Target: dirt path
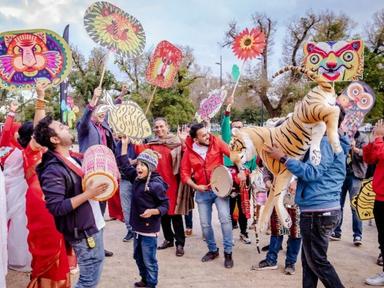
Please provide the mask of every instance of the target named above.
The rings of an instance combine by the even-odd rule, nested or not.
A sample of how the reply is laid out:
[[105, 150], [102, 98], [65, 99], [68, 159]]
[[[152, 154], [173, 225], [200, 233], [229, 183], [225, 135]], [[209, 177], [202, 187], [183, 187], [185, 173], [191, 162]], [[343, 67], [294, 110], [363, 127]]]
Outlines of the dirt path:
[[[223, 253], [221, 241], [221, 231], [218, 222], [216, 210], [213, 220], [216, 238], [220, 249], [220, 257], [212, 262], [203, 263], [199, 260], [208, 251], [201, 237], [201, 231], [196, 209], [194, 215], [194, 225], [193, 236], [186, 239], [185, 256], [180, 258], [175, 256], [175, 249], [171, 248], [158, 252], [159, 265], [160, 269], [159, 276], [159, 288], [166, 287], [178, 288], [193, 287], [203, 287], [207, 288], [222, 287], [239, 287], [243, 288], [250, 287], [301, 287], [301, 267], [300, 254], [296, 269], [296, 274], [292, 276], [283, 275], [286, 243], [283, 244], [284, 250], [279, 253], [279, 270], [269, 271], [250, 271], [250, 266], [265, 258], [265, 252], [257, 255], [254, 235], [251, 230], [252, 245], [245, 245], [239, 242], [239, 229], [234, 231], [235, 246], [233, 254], [235, 265], [233, 269], [224, 269], [223, 264]], [[345, 286], [349, 288], [363, 287], [365, 278], [381, 271], [381, 267], [375, 264], [378, 253], [377, 235], [376, 226], [369, 226], [368, 222], [364, 222], [363, 245], [359, 247], [352, 246], [352, 238], [350, 209], [347, 209], [343, 226], [343, 234], [342, 241], [331, 243], [329, 250], [329, 259], [334, 265]], [[139, 280], [137, 269], [132, 257], [133, 251], [132, 242], [123, 243], [122, 238], [125, 234], [125, 227], [123, 223], [116, 221], [107, 222], [105, 233], [105, 247], [116, 254], [112, 257], [106, 259], [101, 281], [99, 288], [109, 288], [132, 287], [134, 282]], [[9, 271], [7, 278], [7, 288], [14, 288], [26, 287], [29, 275], [25, 273], [20, 273]], [[263, 236], [261, 240], [261, 246], [266, 245], [270, 236]], [[163, 240], [161, 236], [159, 242]], [[319, 287], [323, 287], [320, 283]]]

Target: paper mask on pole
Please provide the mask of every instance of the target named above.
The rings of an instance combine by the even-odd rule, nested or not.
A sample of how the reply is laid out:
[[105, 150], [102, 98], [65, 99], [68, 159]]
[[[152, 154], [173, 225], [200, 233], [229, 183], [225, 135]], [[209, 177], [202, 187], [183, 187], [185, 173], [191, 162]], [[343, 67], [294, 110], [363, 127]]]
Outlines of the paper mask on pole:
[[322, 76], [323, 80], [330, 82], [339, 81], [348, 81], [361, 79], [363, 74], [364, 62], [364, 45], [362, 40], [353, 40], [349, 41], [339, 41], [319, 42], [317, 43], [311, 42], [304, 44], [304, 64], [305, 68]]
[[239, 65], [234, 64], [232, 67], [232, 78], [234, 82], [235, 80], [235, 82], [239, 79], [240, 75], [240, 70], [238, 66]]
[[220, 109], [223, 104], [225, 99], [227, 95], [227, 91], [223, 89], [216, 89], [211, 91], [210, 91], [207, 98], [205, 98], [201, 101], [200, 106], [195, 116], [195, 117], [199, 123], [203, 120], [207, 120], [212, 119], [215, 115]]
[[85, 12], [84, 21], [85, 28], [90, 37], [97, 43], [111, 51], [127, 57], [134, 57], [140, 55], [144, 49], [146, 40], [143, 28], [140, 22], [135, 18], [124, 11], [108, 2], [101, 1], [93, 3]]
[[372, 89], [365, 82], [359, 81], [355, 81], [350, 84], [342, 93], [337, 99], [337, 103], [341, 105], [344, 109], [345, 113], [345, 117], [341, 125], [342, 130], [346, 132], [351, 140], [352, 140], [356, 132], [363, 123], [365, 115], [370, 112], [373, 107], [375, 103], [375, 95]]
[[105, 92], [104, 100], [108, 103], [99, 106], [97, 112], [104, 112], [109, 111], [108, 120], [109, 124], [115, 133], [119, 136], [126, 136], [131, 139], [132, 143], [137, 144], [141, 143], [144, 139], [152, 135], [152, 130], [150, 125], [143, 111], [140, 106], [136, 103], [132, 101], [126, 101], [121, 104], [117, 105], [114, 104], [112, 98], [108, 92]]
[[173, 82], [178, 70], [181, 63], [182, 57], [182, 51], [167, 41], [161, 41], [157, 46], [152, 56], [146, 72], [146, 77], [147, 81], [153, 85], [158, 86], [162, 88], [168, 88], [172, 86]]
[[358, 191], [357, 195], [352, 198], [351, 202], [351, 206], [356, 210], [356, 214], [357, 214], [360, 220], [367, 220], [375, 218], [373, 212], [374, 206], [376, 193], [373, 191], [372, 184], [372, 178], [363, 181], [362, 185], [359, 192]]
[[19, 89], [30, 89], [35, 87], [35, 80], [44, 78], [54, 85], [58, 84], [66, 79], [71, 70], [72, 64], [72, 54], [69, 46], [63, 38], [53, 31], [41, 29], [35, 29], [31, 30], [27, 30], [11, 31], [0, 33], [0, 87], [8, 90]]

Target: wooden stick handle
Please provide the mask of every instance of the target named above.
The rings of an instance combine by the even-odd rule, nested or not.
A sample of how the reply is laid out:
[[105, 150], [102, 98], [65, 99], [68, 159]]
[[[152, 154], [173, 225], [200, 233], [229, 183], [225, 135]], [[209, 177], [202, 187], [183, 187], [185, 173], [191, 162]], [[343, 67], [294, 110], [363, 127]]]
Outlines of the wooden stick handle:
[[101, 75], [101, 77], [99, 85], [100, 89], [102, 86], [102, 84], [104, 77], [106, 69], [106, 65], [107, 67], [110, 52], [109, 52], [105, 55], [104, 59], [103, 68]]
[[244, 60], [243, 62], [240, 69], [238, 78], [235, 84], [234, 88], [232, 92], [231, 97], [234, 97], [235, 92], [238, 86], [239, 82], [243, 69], [245, 62]]
[[153, 91], [147, 106], [145, 111], [145, 115], [148, 113], [149, 109], [150, 106], [156, 92], [157, 88], [157, 87], [156, 85]]

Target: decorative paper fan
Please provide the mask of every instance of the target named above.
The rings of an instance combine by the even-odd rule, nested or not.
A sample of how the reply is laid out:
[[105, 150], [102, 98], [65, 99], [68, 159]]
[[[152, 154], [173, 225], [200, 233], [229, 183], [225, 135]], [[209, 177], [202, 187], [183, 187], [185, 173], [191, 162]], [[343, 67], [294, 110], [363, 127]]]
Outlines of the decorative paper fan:
[[41, 29], [11, 31], [0, 33], [0, 87], [8, 90], [19, 89], [29, 89], [35, 87], [35, 80], [43, 78], [47, 79], [55, 86], [66, 79], [71, 70], [72, 64], [72, 56], [70, 48], [66, 41], [60, 36], [53, 31]]
[[182, 58], [182, 51], [167, 41], [161, 41], [157, 46], [152, 56], [146, 72], [146, 77], [147, 81], [153, 85], [158, 86], [162, 88], [169, 88], [172, 84], [179, 68]]
[[127, 136], [131, 139], [132, 143], [137, 144], [141, 143], [144, 139], [152, 135], [152, 130], [150, 125], [143, 111], [140, 106], [136, 103], [132, 101], [126, 101], [119, 105], [114, 104], [111, 96], [108, 92], [104, 92], [104, 98], [108, 104], [100, 105], [98, 109], [100, 112], [104, 112], [108, 111], [109, 115], [108, 120], [109, 124], [115, 133], [120, 136]]
[[235, 82], [239, 79], [240, 75], [240, 70], [238, 66], [239, 65], [234, 64], [232, 67], [232, 78]]
[[266, 44], [265, 34], [257, 28], [253, 28], [250, 32], [247, 27], [240, 33], [236, 37], [232, 45], [232, 49], [234, 53], [239, 59], [244, 60], [252, 59], [260, 55], [263, 51]]
[[209, 92], [208, 97], [204, 99], [201, 101], [199, 109], [196, 113], [195, 117], [197, 120], [199, 122], [213, 118], [215, 115], [220, 109], [227, 95], [227, 91], [221, 88], [222, 89], [216, 89]]
[[143, 28], [140, 22], [135, 18], [124, 11], [108, 2], [101, 1], [103, 2], [96, 2], [93, 4], [86, 10], [84, 18], [84, 23], [86, 30], [91, 38], [97, 43], [106, 48], [123, 56], [134, 57], [140, 55], [144, 49], [146, 40]]
[[346, 114], [343, 121], [340, 126], [343, 131], [345, 131], [352, 141], [356, 132], [360, 127], [364, 121], [365, 115], [370, 112], [373, 107], [375, 103], [375, 96], [374, 92], [371, 87], [364, 82], [360, 81], [354, 81], [347, 87], [337, 99], [337, 103], [343, 107]]

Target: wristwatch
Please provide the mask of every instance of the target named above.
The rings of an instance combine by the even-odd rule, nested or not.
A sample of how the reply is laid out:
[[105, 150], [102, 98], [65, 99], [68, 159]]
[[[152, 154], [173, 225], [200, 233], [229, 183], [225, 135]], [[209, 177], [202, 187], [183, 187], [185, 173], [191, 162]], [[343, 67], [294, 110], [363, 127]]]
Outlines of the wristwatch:
[[287, 156], [282, 156], [279, 160], [280, 163], [285, 164], [287, 162], [288, 158]]

